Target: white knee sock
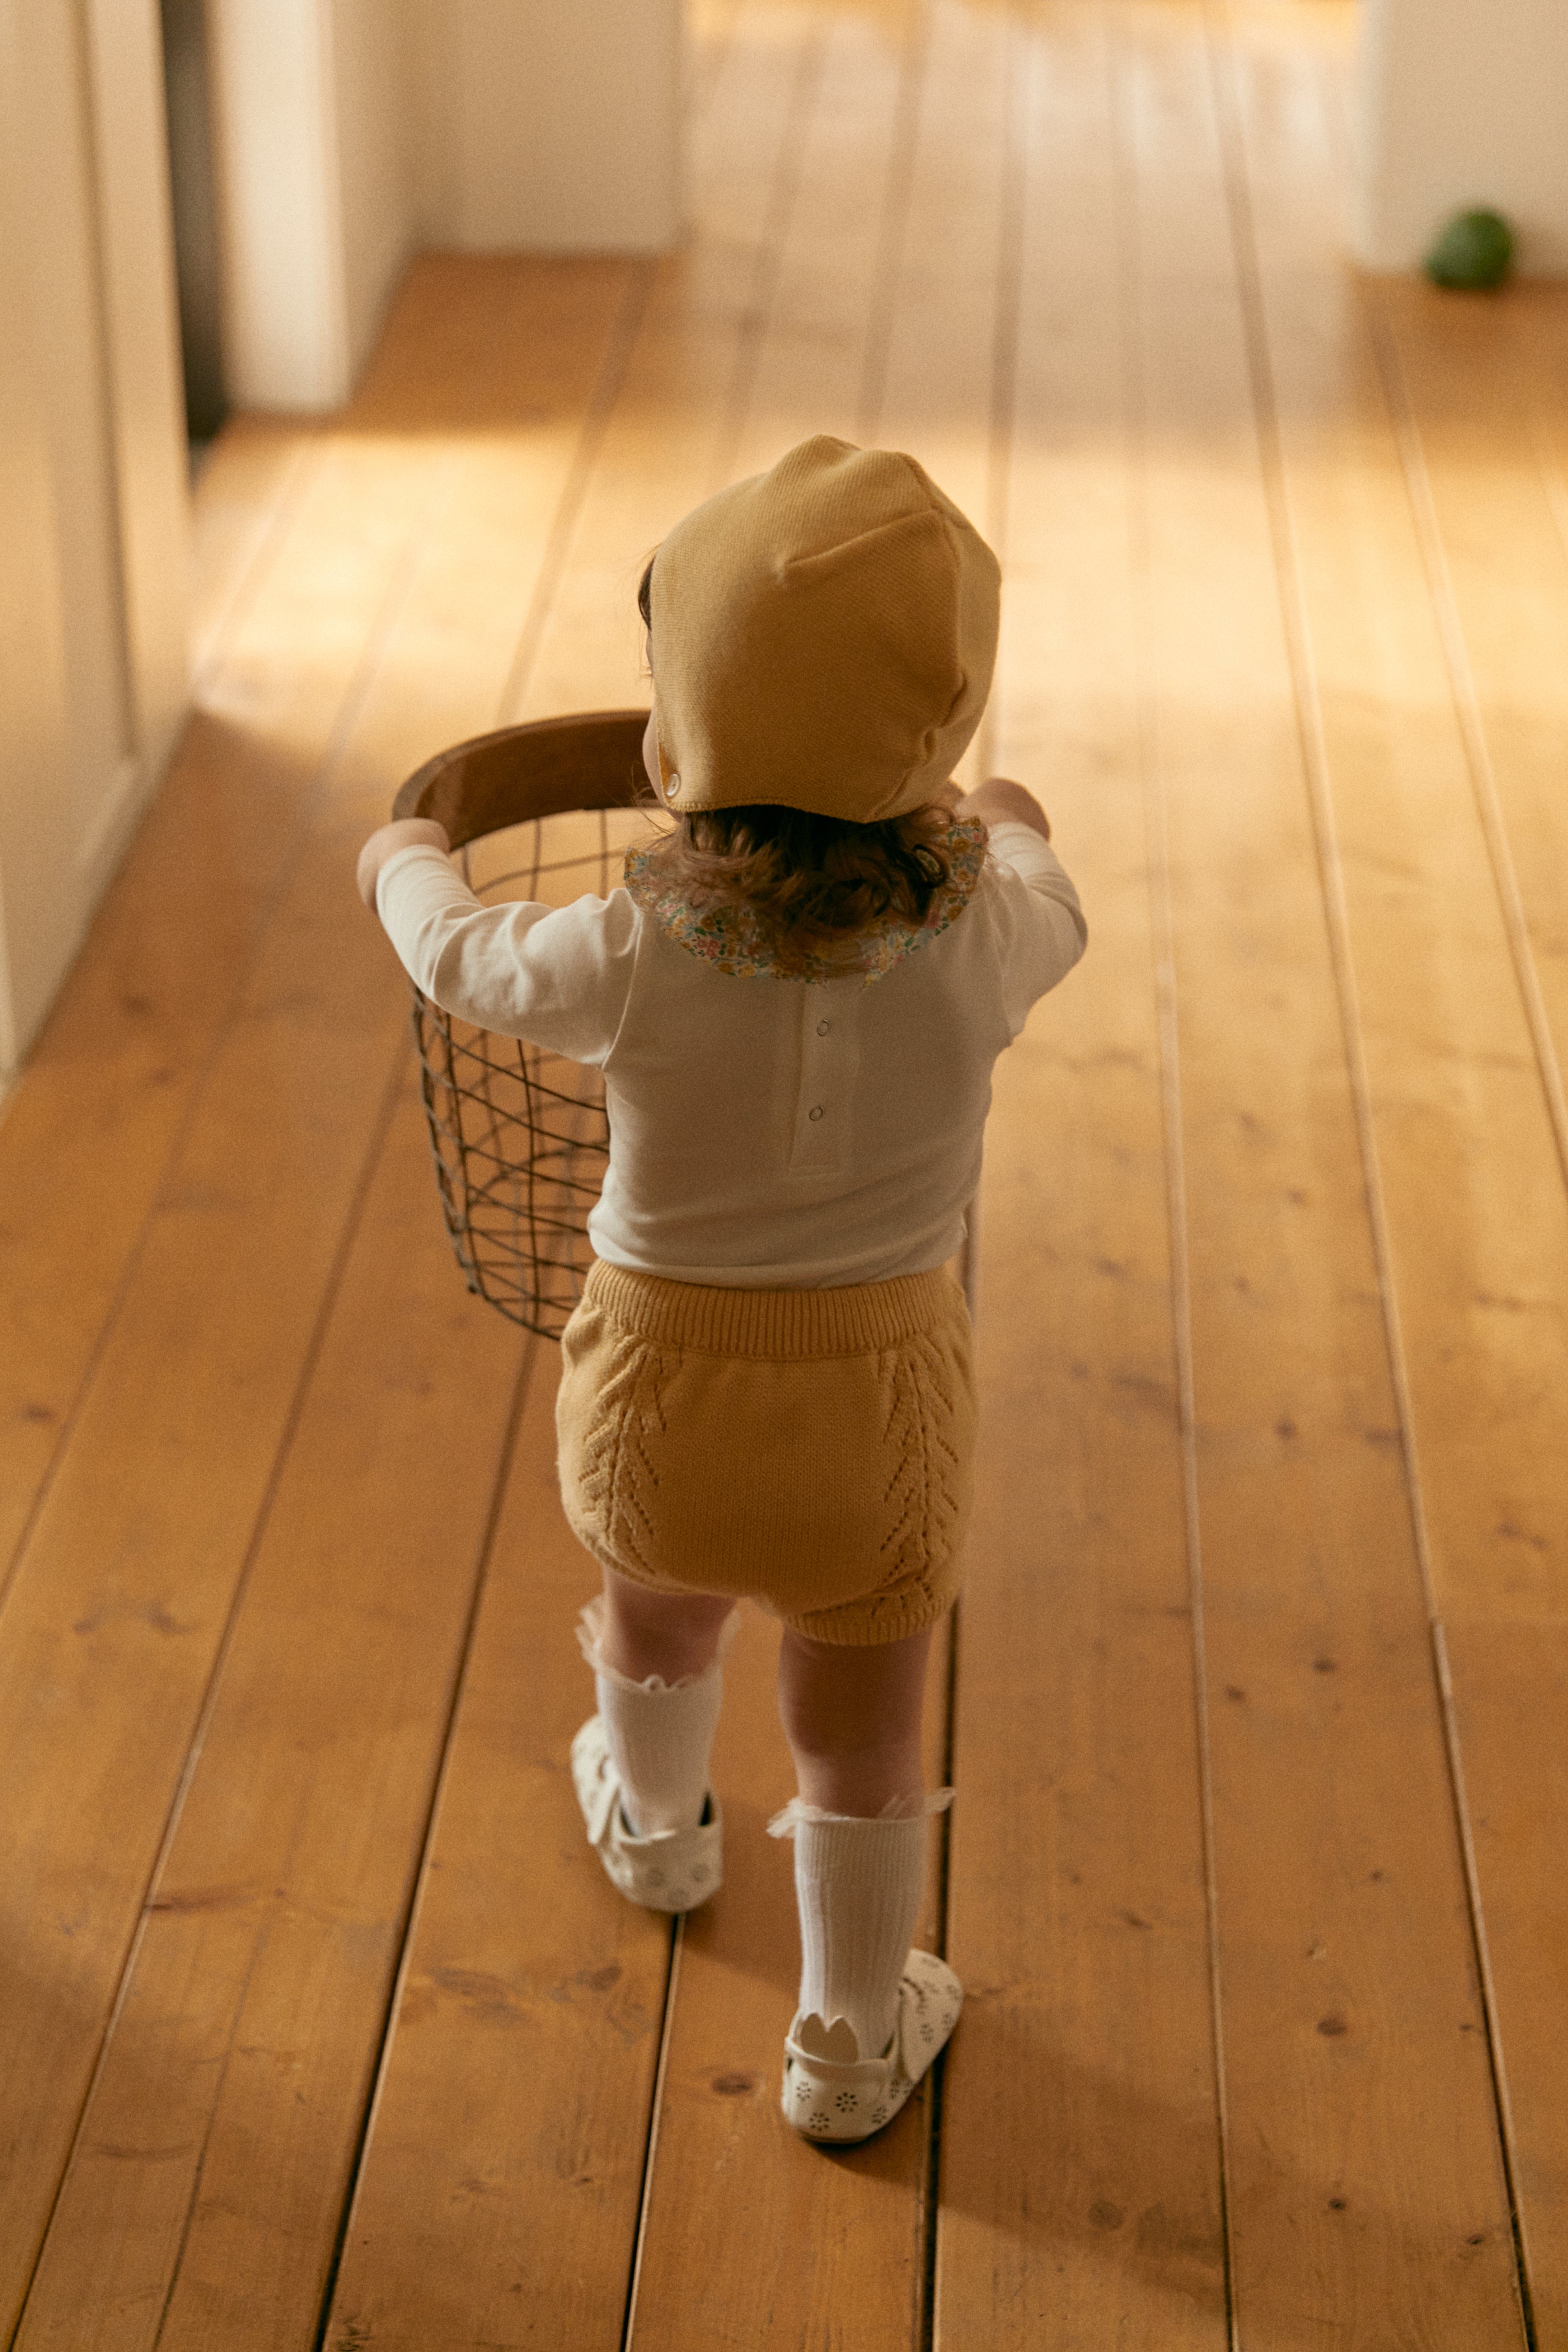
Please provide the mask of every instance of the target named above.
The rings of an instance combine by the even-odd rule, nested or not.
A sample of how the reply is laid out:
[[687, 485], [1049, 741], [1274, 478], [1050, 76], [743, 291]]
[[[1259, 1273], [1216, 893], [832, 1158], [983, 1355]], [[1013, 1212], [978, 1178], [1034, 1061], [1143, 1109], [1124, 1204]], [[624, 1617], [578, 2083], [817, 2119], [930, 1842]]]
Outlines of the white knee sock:
[[794, 1819], [795, 1885], [802, 1941], [801, 2017], [816, 2014], [829, 2030], [839, 2018], [847, 2022], [861, 2058], [882, 2056], [896, 2022], [899, 1983], [917, 1925], [923, 1886], [928, 1801], [914, 1817], [869, 1819], [831, 1816], [796, 1803], [785, 1811]]
[[698, 1826], [708, 1793], [710, 1758], [722, 1697], [721, 1651], [702, 1675], [668, 1685], [657, 1675], [638, 1684], [605, 1664], [600, 1651], [601, 1605], [595, 1601], [581, 1613], [579, 1639], [584, 1657], [595, 1671], [597, 1706], [622, 1787], [624, 1810], [633, 1835], [646, 1836]]

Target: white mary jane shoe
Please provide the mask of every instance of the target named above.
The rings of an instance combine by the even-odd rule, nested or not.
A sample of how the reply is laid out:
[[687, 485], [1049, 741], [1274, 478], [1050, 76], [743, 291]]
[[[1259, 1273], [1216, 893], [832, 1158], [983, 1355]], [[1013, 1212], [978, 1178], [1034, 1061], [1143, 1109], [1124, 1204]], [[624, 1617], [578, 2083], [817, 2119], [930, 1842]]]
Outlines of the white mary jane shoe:
[[796, 2131], [816, 2142], [845, 2144], [862, 2140], [882, 2128], [899, 2113], [951, 2035], [962, 2007], [963, 1989], [953, 1971], [935, 1955], [911, 1949], [900, 1984], [897, 2017], [892, 2039], [881, 2057], [860, 2060], [852, 2030], [841, 2018], [829, 2028], [816, 2015], [796, 2019], [786, 2040], [782, 2097], [783, 2114]]
[[708, 1795], [701, 1822], [696, 1828], [642, 1836], [632, 1834], [621, 1803], [622, 1790], [601, 1718], [596, 1715], [584, 1723], [574, 1739], [571, 1753], [574, 1781], [590, 1842], [598, 1853], [606, 1874], [621, 1893], [639, 1906], [665, 1913], [684, 1913], [705, 1902], [721, 1885], [722, 1812], [716, 1797]]

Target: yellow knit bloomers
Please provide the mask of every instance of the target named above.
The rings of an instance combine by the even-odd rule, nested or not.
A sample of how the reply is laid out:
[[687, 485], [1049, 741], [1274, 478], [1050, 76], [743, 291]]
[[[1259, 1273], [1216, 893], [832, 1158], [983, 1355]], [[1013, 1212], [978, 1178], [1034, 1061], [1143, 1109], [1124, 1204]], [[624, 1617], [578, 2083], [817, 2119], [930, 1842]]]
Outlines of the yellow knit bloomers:
[[903, 1639], [937, 1621], [957, 1595], [972, 1496], [975, 1404], [968, 1316], [961, 1290], [945, 1269], [836, 1289], [755, 1291], [679, 1283], [596, 1262], [563, 1336], [557, 1422], [563, 1504], [574, 1534], [598, 1561], [651, 1588], [755, 1597], [804, 1635], [860, 1646]]

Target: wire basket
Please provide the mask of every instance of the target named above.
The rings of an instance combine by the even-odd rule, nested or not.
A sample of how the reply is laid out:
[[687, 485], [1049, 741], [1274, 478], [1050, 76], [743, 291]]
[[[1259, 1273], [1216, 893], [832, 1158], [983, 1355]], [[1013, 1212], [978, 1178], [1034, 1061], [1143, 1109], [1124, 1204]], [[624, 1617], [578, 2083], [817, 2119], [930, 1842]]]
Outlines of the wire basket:
[[[556, 1339], [578, 1300], [591, 1255], [585, 1226], [607, 1166], [609, 1134], [600, 1074], [527, 1042], [489, 1033], [445, 1012], [414, 988], [414, 1022], [422, 1089], [446, 1225], [468, 1287], [511, 1320]], [[640, 748], [647, 711], [574, 714], [480, 737], [437, 756], [402, 786], [394, 814], [434, 817], [445, 825], [467, 880], [487, 904], [515, 898], [563, 906], [588, 890], [605, 897], [618, 883], [626, 843], [647, 836], [648, 816], [637, 803], [642, 780]]]

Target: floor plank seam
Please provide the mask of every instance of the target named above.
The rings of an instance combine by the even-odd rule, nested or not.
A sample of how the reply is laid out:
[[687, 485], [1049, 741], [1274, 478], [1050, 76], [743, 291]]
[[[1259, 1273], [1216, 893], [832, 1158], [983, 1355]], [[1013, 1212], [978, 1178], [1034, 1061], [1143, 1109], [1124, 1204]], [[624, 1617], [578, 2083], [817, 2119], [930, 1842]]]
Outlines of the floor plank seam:
[[637, 2303], [650, 2218], [658, 2143], [676, 2012], [681, 1953], [684, 1940], [684, 1916], [676, 1914], [671, 1923], [658, 2053], [653, 2084], [637, 2209], [637, 2224], [618, 2352], [633, 2352]]
[[1195, 1396], [1173, 907], [1162, 739], [1154, 672], [1149, 511], [1149, 423], [1143, 357], [1138, 331], [1143, 270], [1124, 69], [1113, 31], [1105, 43], [1112, 133], [1123, 404], [1131, 476], [1128, 519], [1140, 766], [1142, 773], [1152, 934], [1176, 1395], [1189, 1598], [1193, 1719], [1205, 1904], [1207, 1989], [1217, 2153], [1216, 2193], [1222, 2254], [1225, 2324], [1229, 2352], [1242, 2352], [1237, 2304], [1236, 2230], [1229, 2179], [1230, 2132], [1226, 2061], [1212, 1755], [1209, 1735]]
[[[934, 2352], [938, 2331], [942, 2221], [942, 2127], [946, 2055], [944, 2049], [931, 2070], [926, 2099], [920, 2237], [921, 2260], [915, 2284], [913, 2340], [921, 2352]], [[947, 1650], [942, 1688], [943, 1734], [941, 1776], [943, 1786], [953, 1787], [957, 1762], [957, 1720], [963, 1606], [962, 1594], [954, 1602], [949, 1615]], [[946, 1958], [951, 1946], [950, 1910], [952, 1882], [952, 1807], [938, 1817], [936, 1905], [936, 1944], [938, 1956]]]
[[1219, 2159], [1218, 2202], [1224, 2250], [1224, 2278], [1227, 2337], [1232, 2352], [1240, 2352], [1241, 2341], [1234, 2286], [1236, 2263], [1227, 2158], [1229, 2141], [1212, 1762], [1208, 1719], [1206, 1646], [1205, 1635], [1202, 1530], [1199, 1514], [1195, 1386], [1191, 1317], [1186, 1203], [1173, 913], [1169, 895], [1169, 851], [1157, 746], [1148, 784], [1157, 804], [1158, 848], [1152, 847], [1151, 865], [1156, 934], [1160, 940], [1157, 991], [1162, 1093], [1164, 1099], [1165, 1150], [1181, 1458], [1185, 1507], [1194, 1732], [1200, 1796], [1200, 1840], [1205, 1881], [1209, 2000]]
[[[169, 2264], [157, 2324], [151, 2341], [151, 2352], [158, 2352], [179, 2286], [198, 2208], [213, 2137], [244, 2011], [244, 1998], [268, 1950], [270, 1936], [270, 1922], [251, 1947], [240, 1998], [235, 2003], [215, 2095], [210, 2101], [174, 2251]], [[145, 1910], [138, 1926], [132, 1963], [125, 1972], [128, 1986], [133, 1975], [135, 1950], [139, 1948], [146, 1916]], [[111, 2036], [104, 2036], [106, 2052]]]
[[914, 2282], [912, 2337], [920, 2352], [937, 2352], [939, 2315], [941, 2240], [942, 2131], [947, 2053], [942, 2052], [929, 2074], [924, 2124], [924, 2158], [921, 2184], [921, 2261]]
[[1528, 2234], [1518, 2181], [1515, 2152], [1518, 2144], [1508, 2078], [1501, 2053], [1497, 1997], [1466, 1786], [1463, 1754], [1455, 1717], [1451, 1675], [1443, 1623], [1435, 1619], [1431, 1627], [1434, 1669], [1445, 1699], [1444, 1719], [1456, 1832], [1461, 1853], [1470, 1917], [1471, 1936], [1486, 2022], [1486, 2044], [1494, 2101], [1500, 2118], [1502, 2164], [1513, 2243], [1516, 2288], [1522, 2330], [1528, 2352], [1539, 2352], [1539, 2333], [1535, 2314]]
[[[1025, 42], [1020, 21], [1009, 16], [1005, 37], [1005, 131], [997, 228], [996, 281], [986, 440], [985, 530], [1005, 579], [1007, 509], [1010, 493], [1020, 349], [1027, 110], [1032, 87], [1033, 57], [1019, 58]], [[945, 2051], [931, 2070], [926, 2103], [921, 2222], [921, 2266], [915, 2286], [915, 2340], [922, 2352], [935, 2352], [939, 2324], [942, 2114], [946, 2063]], [[943, 1700], [942, 1783], [953, 1787], [957, 1763], [957, 1720], [963, 1611], [962, 1596], [951, 1609]], [[952, 1809], [942, 1816], [938, 1835], [937, 1951], [945, 1959], [951, 1944]], [[994, 695], [982, 721], [976, 767], [983, 776], [990, 772], [998, 720]], [[976, 1234], [971, 1237], [964, 1277], [967, 1289], [977, 1289], [984, 1276]], [[907, 209], [912, 170], [905, 175], [903, 200]], [[978, 1218], [978, 1199], [969, 1215]]]

